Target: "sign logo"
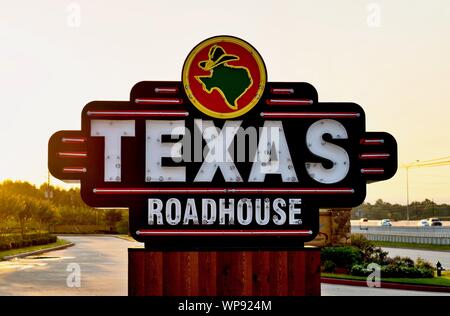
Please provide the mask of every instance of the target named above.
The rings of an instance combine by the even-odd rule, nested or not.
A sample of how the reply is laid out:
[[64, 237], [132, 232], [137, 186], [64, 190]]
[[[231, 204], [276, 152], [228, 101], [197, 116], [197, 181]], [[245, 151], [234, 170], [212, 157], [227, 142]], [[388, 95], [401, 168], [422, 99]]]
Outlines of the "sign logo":
[[81, 130], [55, 132], [49, 140], [49, 170], [56, 178], [67, 181], [80, 181], [81, 196], [88, 206], [102, 208], [129, 208], [130, 233], [137, 240], [146, 243], [146, 248], [169, 249], [265, 249], [302, 247], [304, 242], [314, 239], [319, 231], [319, 208], [356, 207], [365, 201], [367, 183], [390, 179], [397, 171], [397, 147], [395, 139], [388, 132], [366, 132], [364, 109], [357, 104], [350, 102], [319, 102], [317, 90], [306, 82], [266, 82], [265, 68], [261, 58], [249, 44], [236, 38], [220, 36], [203, 41], [189, 54], [183, 72], [183, 81], [142, 81], [133, 86], [129, 101], [93, 101], [83, 108]]
[[258, 52], [248, 43], [240, 39], [229, 36], [218, 36], [206, 40], [197, 45], [189, 54], [184, 65], [182, 75], [183, 87], [188, 97], [194, 106], [206, 115], [216, 118], [227, 119], [238, 117], [250, 111], [259, 101], [264, 91], [267, 77], [264, 63]]

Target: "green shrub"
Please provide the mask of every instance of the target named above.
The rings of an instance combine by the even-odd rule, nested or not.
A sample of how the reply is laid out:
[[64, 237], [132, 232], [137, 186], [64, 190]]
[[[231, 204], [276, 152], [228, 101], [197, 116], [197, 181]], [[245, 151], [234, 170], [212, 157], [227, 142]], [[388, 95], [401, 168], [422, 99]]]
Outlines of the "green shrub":
[[388, 252], [384, 251], [379, 247], [376, 247], [374, 243], [366, 238], [363, 234], [351, 234], [351, 240], [352, 246], [356, 247], [361, 250], [362, 254], [362, 258], [363, 262], [368, 263], [376, 263], [381, 265], [385, 264], [388, 257]]
[[321, 267], [321, 271], [323, 272], [334, 273], [335, 271], [336, 265], [333, 261], [327, 260], [326, 260], [322, 262]]
[[375, 247], [375, 246], [374, 242], [369, 240], [362, 234], [352, 234], [351, 237], [351, 245], [358, 248], [359, 249], [363, 250], [367, 248], [371, 248]]
[[358, 248], [351, 246], [341, 246], [337, 247], [325, 247], [321, 249], [321, 262], [330, 261], [335, 264], [335, 267], [344, 268], [350, 269], [353, 265], [363, 263], [362, 256], [362, 252]]
[[356, 264], [352, 266], [350, 270], [350, 274], [356, 276], [366, 276], [370, 274], [370, 271], [366, 269], [366, 267], [362, 264]]
[[[410, 258], [404, 257], [396, 257], [388, 260], [388, 264], [381, 266], [380, 271], [382, 278], [432, 278], [434, 275], [434, 270], [431, 264], [419, 258], [415, 264]], [[365, 265], [359, 264], [354, 264], [350, 270], [350, 275], [361, 276], [365, 276], [369, 275], [372, 271], [367, 269]]]
[[393, 258], [387, 258], [385, 261], [386, 265], [396, 266], [413, 267], [414, 267], [414, 261], [411, 259], [407, 257], [403, 257], [397, 256]]
[[33, 246], [42, 245], [56, 242], [58, 238], [54, 235], [51, 235], [47, 232], [36, 231], [38, 232], [32, 232], [24, 234], [23, 239], [21, 234], [6, 234], [0, 235], [0, 250], [8, 250], [26, 247]]
[[129, 226], [128, 217], [124, 217], [117, 225], [117, 232], [120, 234], [128, 234], [129, 232]]
[[434, 270], [434, 269], [433, 265], [429, 262], [419, 257], [418, 257], [416, 261], [416, 266], [417, 268], [428, 269]]

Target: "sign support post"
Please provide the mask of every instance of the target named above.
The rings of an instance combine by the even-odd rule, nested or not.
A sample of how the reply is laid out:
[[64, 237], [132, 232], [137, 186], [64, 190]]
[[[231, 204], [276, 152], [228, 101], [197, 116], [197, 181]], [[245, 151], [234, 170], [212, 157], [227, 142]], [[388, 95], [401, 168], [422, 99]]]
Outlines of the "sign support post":
[[180, 252], [168, 251], [154, 251], [143, 249], [129, 249], [129, 296], [136, 296], [297, 296], [320, 296], [320, 249], [313, 247], [307, 247], [303, 249], [283, 251], [278, 250], [264, 251], [251, 250], [247, 251], [186, 251]]

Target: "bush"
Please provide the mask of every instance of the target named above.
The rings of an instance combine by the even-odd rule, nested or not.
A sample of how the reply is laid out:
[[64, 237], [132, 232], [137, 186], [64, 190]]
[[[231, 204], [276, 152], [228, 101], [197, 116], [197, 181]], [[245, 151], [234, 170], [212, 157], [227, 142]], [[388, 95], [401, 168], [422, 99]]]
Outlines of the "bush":
[[[416, 265], [410, 258], [404, 257], [397, 257], [389, 259], [389, 263], [386, 265], [380, 267], [381, 278], [432, 278], [434, 275], [434, 270], [431, 264], [427, 262], [422, 259], [418, 258]], [[365, 276], [369, 275], [372, 271], [367, 269], [365, 265], [357, 264], [352, 266], [350, 273], [351, 275], [360, 276]]]
[[362, 257], [362, 252], [358, 248], [350, 246], [341, 246], [337, 247], [328, 247], [322, 248], [321, 253], [321, 261], [324, 262], [329, 261], [335, 264], [335, 267], [350, 269], [353, 265], [357, 264], [361, 264], [363, 262]]
[[423, 269], [429, 269], [434, 270], [434, 269], [433, 265], [429, 262], [419, 257], [416, 261], [416, 267]]
[[388, 257], [388, 252], [383, 251], [380, 247], [376, 247], [374, 243], [366, 238], [363, 234], [352, 234], [351, 239], [352, 246], [356, 247], [361, 250], [362, 254], [363, 262], [368, 263], [376, 263], [380, 265], [385, 264]]
[[126, 217], [124, 216], [121, 221], [117, 224], [117, 232], [120, 234], [129, 234], [129, 225], [128, 216]]
[[0, 250], [8, 250], [26, 247], [33, 246], [42, 245], [56, 242], [58, 238], [54, 235], [51, 235], [47, 232], [37, 231], [39, 232], [33, 232], [24, 234], [24, 239], [21, 234], [8, 234], [0, 235]]
[[359, 249], [363, 250], [368, 248], [372, 248], [376, 246], [375, 245], [374, 242], [369, 240], [362, 234], [352, 234], [351, 237], [351, 244]]
[[350, 274], [354, 276], [365, 276], [369, 275], [371, 271], [367, 270], [365, 266], [361, 264], [356, 264], [352, 266], [350, 270]]
[[322, 261], [321, 267], [321, 271], [323, 272], [334, 273], [336, 268], [336, 264], [333, 261], [327, 260], [323, 262]]

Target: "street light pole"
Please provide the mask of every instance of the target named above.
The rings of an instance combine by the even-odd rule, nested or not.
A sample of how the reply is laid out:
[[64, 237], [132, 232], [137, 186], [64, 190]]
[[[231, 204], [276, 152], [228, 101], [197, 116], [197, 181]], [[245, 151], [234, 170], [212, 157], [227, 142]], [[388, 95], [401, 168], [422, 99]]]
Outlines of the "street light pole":
[[406, 169], [406, 178], [407, 194], [407, 202], [406, 209], [407, 221], [411, 220], [410, 219], [409, 214], [409, 166], [407, 166]]

